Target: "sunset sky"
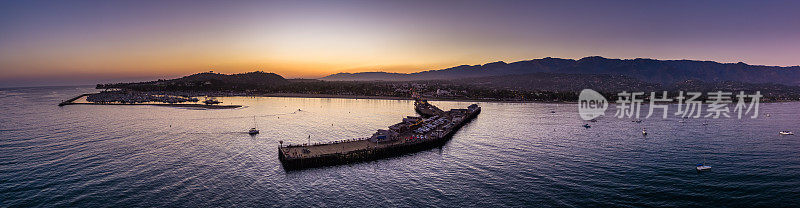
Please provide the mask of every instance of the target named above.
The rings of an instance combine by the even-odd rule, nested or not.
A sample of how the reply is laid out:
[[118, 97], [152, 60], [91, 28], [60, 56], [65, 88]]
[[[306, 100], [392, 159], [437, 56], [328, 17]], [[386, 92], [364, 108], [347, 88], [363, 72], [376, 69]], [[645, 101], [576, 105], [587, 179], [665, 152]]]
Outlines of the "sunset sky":
[[800, 65], [800, 1], [462, 1], [402, 1], [0, 1], [0, 86], [85, 84], [170, 78], [210, 70], [227, 74], [258, 70], [277, 73], [288, 78], [316, 78], [339, 72], [383, 71], [394, 72], [411, 72], [498, 61], [510, 62], [547, 57], [574, 58], [597, 55], [612, 58], [688, 59], [784, 66]]

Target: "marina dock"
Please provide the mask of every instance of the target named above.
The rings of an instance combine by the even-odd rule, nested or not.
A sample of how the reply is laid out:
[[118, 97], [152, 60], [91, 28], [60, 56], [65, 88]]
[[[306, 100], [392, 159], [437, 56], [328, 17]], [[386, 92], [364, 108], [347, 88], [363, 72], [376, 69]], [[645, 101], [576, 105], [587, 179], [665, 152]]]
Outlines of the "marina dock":
[[87, 94], [82, 94], [67, 100], [61, 102], [57, 106], [76, 105], [145, 105], [154, 106], [177, 107], [195, 108], [218, 109], [226, 109], [239, 108], [243, 106], [239, 105], [212, 105], [208, 104], [186, 103], [159, 103], [155, 102], [137, 103], [108, 102], [75, 102], [83, 97], [98, 94], [96, 93], [85, 93]]
[[426, 118], [409, 116], [401, 122], [378, 131], [370, 137], [338, 141], [321, 144], [298, 144], [279, 147], [279, 158], [284, 168], [290, 170], [351, 163], [385, 158], [442, 146], [464, 125], [480, 114], [481, 108], [476, 104], [472, 104], [468, 108], [437, 112]]

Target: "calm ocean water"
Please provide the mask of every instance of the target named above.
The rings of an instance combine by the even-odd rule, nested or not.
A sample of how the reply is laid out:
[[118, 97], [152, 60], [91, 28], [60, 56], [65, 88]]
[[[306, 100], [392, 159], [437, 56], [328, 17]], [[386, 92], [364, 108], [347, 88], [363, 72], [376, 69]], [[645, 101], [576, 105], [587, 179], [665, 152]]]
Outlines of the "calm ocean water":
[[[575, 104], [481, 103], [483, 113], [463, 128], [444, 147], [398, 157], [356, 164], [287, 172], [283, 170], [277, 158], [278, 141], [303, 144], [310, 134], [312, 141], [326, 141], [369, 136], [377, 129], [399, 122], [402, 117], [414, 114], [412, 102], [391, 100], [239, 97], [220, 98], [224, 103], [247, 105], [241, 109], [205, 110], [150, 106], [96, 106], [78, 105], [58, 107], [56, 103], [79, 94], [96, 91], [86, 87], [0, 89], [0, 207], [35, 206], [78, 206], [82, 207], [165, 206], [371, 207], [377, 206], [400, 207], [436, 206], [441, 207], [586, 207], [609, 206], [627, 207], [660, 206], [673, 207], [726, 206], [800, 207], [800, 136], [779, 136], [781, 130], [800, 132], [800, 103], [761, 104], [761, 117], [757, 119], [691, 119], [679, 124], [676, 119], [646, 119], [641, 123], [633, 123], [628, 119], [602, 118], [589, 129], [583, 129]], [[467, 107], [470, 102], [434, 102], [444, 109]], [[712, 171], [698, 173], [693, 166], [702, 160], [713, 167]], [[244, 132], [256, 124], [262, 134], [252, 137]], [[650, 133], [646, 138], [641, 135], [642, 127]]]

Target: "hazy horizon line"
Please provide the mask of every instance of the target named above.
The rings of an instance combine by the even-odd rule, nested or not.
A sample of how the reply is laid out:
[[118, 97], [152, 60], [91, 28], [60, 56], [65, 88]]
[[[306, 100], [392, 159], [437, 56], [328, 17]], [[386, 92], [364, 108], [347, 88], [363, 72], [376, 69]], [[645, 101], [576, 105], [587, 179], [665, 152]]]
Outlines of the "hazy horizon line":
[[[39, 87], [65, 87], [88, 86], [99, 84], [134, 82], [142, 82], [153, 81], [161, 79], [175, 79], [195, 74], [214, 71], [214, 73], [230, 75], [233, 74], [239, 74], [258, 71], [277, 74], [287, 79], [319, 79], [336, 74], [380, 73], [403, 74], [411, 74], [429, 71], [443, 70], [463, 66], [479, 66], [491, 63], [503, 62], [509, 64], [520, 62], [538, 60], [551, 58], [556, 59], [573, 60], [577, 61], [581, 59], [592, 57], [599, 57], [607, 59], [628, 60], [645, 59], [663, 61], [687, 61], [710, 62], [725, 64], [734, 64], [743, 63], [750, 66], [777, 67], [787, 68], [796, 67], [800, 67], [800, 65], [771, 65], [749, 64], [743, 61], [731, 62], [697, 59], [663, 59], [642, 57], [630, 58], [611, 58], [599, 55], [592, 55], [579, 58], [547, 57], [528, 59], [513, 61], [500, 60], [487, 62], [479, 64], [468, 64], [452, 65], [444, 68], [422, 69], [411, 72], [400, 72], [388, 70], [382, 70], [378, 69], [374, 70], [350, 71], [347, 69], [321, 76], [289, 76], [285, 77], [279, 73], [262, 69], [255, 69], [251, 71], [244, 71], [224, 73], [213, 69], [209, 70], [198, 70], [197, 72], [186, 74], [170, 74], [158, 76], [135, 76], [113, 77], [85, 77], [80, 80], [54, 80], [52, 79], [66, 78], [61, 75], [51, 77], [47, 77], [43, 79], [37, 79], [34, 77], [30, 77], [3, 79], [3, 83], [11, 83], [6, 85], [0, 84], [0, 89]], [[29, 85], [16, 83], [32, 83]], [[49, 85], [48, 82], [56, 82]]]

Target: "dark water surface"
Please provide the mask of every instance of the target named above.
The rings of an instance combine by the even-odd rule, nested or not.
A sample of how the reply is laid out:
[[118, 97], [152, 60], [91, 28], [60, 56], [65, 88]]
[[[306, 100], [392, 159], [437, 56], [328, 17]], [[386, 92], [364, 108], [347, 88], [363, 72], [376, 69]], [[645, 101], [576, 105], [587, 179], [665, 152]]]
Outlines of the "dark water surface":
[[[313, 141], [326, 141], [369, 136], [377, 129], [399, 122], [402, 117], [414, 114], [412, 101], [349, 99], [220, 97], [227, 104], [242, 104], [248, 107], [238, 109], [204, 110], [149, 106], [98, 106], [78, 105], [58, 107], [56, 103], [79, 94], [96, 91], [89, 87], [0, 89], [0, 207], [33, 206], [182, 206], [367, 207], [379, 206], [402, 207], [438, 206], [445, 207], [483, 207], [506, 206], [522, 207], [659, 206], [761, 206], [800, 207], [800, 136], [778, 136], [780, 130], [800, 131], [800, 103], [761, 104], [761, 117], [757, 119], [693, 119], [679, 124], [677, 119], [648, 119], [636, 124], [627, 119], [602, 118], [589, 129], [581, 127], [576, 105], [560, 104], [481, 103], [482, 113], [457, 133], [444, 147], [393, 158], [357, 164], [288, 172], [283, 170], [277, 158], [278, 140], [302, 144], [310, 134]], [[470, 102], [434, 102], [444, 109], [465, 108]], [[702, 161], [714, 167], [710, 172], [697, 173], [693, 165]], [[262, 134], [252, 137], [244, 132], [253, 126], [253, 116], [257, 116], [257, 124]], [[645, 126], [650, 134], [645, 139], [640, 133]]]

